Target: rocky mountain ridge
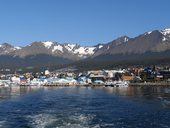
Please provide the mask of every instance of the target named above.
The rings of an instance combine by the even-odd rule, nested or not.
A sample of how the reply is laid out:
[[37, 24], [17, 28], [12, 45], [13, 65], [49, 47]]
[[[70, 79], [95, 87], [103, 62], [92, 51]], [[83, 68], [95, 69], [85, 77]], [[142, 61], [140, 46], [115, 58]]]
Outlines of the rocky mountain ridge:
[[[22, 47], [16, 47], [6, 43], [0, 45], [0, 56], [4, 62], [4, 63], [0, 62], [4, 65], [7, 65], [11, 63], [11, 57], [14, 63], [15, 61], [15, 57], [18, 63], [20, 59], [23, 59], [20, 64], [25, 63], [28, 65], [32, 65], [44, 63], [53, 64], [55, 61], [55, 64], [58, 63], [62, 64], [63, 63], [75, 62], [81, 60], [97, 60], [104, 61], [108, 59], [109, 60], [121, 60], [127, 59], [127, 55], [129, 57], [134, 56], [138, 58], [142, 56], [146, 57], [145, 53], [149, 54], [152, 53], [152, 55], [156, 55], [153, 57], [156, 58], [157, 57], [159, 53], [161, 53], [161, 57], [159, 54], [160, 59], [164, 54], [165, 52], [170, 51], [170, 28], [168, 29], [160, 30], [156, 30], [148, 32], [146, 32], [136, 37], [132, 38], [125, 36], [120, 37], [108, 43], [102, 44], [98, 44], [94, 46], [80, 46], [79, 44], [75, 44], [67, 43], [63, 44], [56, 42], [47, 41], [39, 42], [34, 42], [29, 45]], [[42, 63], [37, 63], [37, 61], [41, 62]]]

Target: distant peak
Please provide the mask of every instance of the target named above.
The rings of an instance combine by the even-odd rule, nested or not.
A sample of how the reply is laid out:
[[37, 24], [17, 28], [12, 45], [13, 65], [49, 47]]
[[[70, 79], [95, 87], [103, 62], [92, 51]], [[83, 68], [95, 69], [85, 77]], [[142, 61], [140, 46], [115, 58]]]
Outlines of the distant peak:
[[[152, 30], [154, 31], [149, 31], [144, 33], [142, 36], [147, 36], [148, 35], [161, 33], [163, 32], [158, 30]], [[141, 35], [140, 34], [140, 36], [141, 36]]]
[[154, 31], [148, 31], [150, 32], [147, 32], [143, 35], [149, 35]]
[[121, 42], [125, 42], [129, 41], [130, 38], [129, 37], [125, 35], [126, 36], [122, 36], [116, 39], [117, 40]]
[[10, 46], [12, 46], [8, 43], [3, 43], [2, 45], [8, 46], [6, 45]]
[[4, 43], [0, 45], [0, 47], [14, 47], [10, 44], [8, 43]]

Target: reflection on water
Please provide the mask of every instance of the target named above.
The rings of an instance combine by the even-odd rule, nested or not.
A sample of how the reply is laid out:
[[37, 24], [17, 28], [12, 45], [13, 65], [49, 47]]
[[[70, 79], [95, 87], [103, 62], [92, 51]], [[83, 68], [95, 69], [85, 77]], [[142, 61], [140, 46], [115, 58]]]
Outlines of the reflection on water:
[[[101, 90], [107, 93], [122, 96], [132, 97], [136, 97], [157, 98], [161, 97], [164, 98], [169, 98], [170, 96], [170, 87], [150, 87], [146, 86], [142, 87], [133, 87], [132, 86], [128, 87], [95, 87], [91, 89], [97, 90]], [[15, 87], [0, 87], [0, 99], [4, 99], [16, 98], [19, 96], [20, 96], [41, 90], [47, 90], [63, 88], [64, 87], [49, 87], [51, 88], [45, 87], [35, 87], [37, 86], [29, 87], [21, 87], [17, 86]], [[74, 87], [67, 87], [70, 88], [76, 88]], [[87, 89], [89, 88], [83, 87]], [[83, 88], [82, 86], [81, 88]], [[69, 91], [68, 89], [67, 91]], [[78, 91], [78, 88], [77, 89]]]
[[24, 87], [20, 86], [22, 87], [18, 86], [14, 86], [16, 87], [0, 87], [0, 100], [5, 99], [17, 98], [18, 97], [23, 95], [28, 94], [31, 92], [37, 91], [41, 89], [40, 87]]
[[136, 97], [151, 98], [160, 98], [158, 97], [166, 98], [170, 98], [170, 87], [152, 87], [154, 86], [150, 87], [146, 86], [140, 87], [133, 87], [131, 86], [127, 88], [126, 87], [118, 88], [109, 87], [107, 88], [103, 88], [104, 91], [108, 93], [110, 93], [116, 95], [130, 97]]
[[106, 128], [133, 127], [142, 128], [146, 127], [157, 128], [170, 127], [170, 121], [169, 123], [170, 113], [170, 106], [169, 108], [170, 100], [170, 88], [166, 87], [125, 87], [121, 88], [105, 87], [85, 88], [87, 87], [56, 87], [52, 88], [44, 87], [16, 87], [8, 88], [0, 87], [0, 128], [13, 128], [14, 126], [18, 128], [54, 128]]

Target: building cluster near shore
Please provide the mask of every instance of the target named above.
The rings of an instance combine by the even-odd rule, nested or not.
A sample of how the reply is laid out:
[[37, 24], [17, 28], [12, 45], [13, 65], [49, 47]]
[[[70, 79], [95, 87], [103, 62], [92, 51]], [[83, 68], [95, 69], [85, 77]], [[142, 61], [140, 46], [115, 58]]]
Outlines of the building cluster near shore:
[[5, 87], [12, 86], [19, 86], [17, 85], [24, 86], [53, 86], [62, 85], [66, 86], [77, 85], [103, 85], [107, 86], [118, 85], [128, 85], [128, 83], [145, 83], [150, 82], [154, 83], [163, 82], [170, 82], [170, 68], [166, 67], [157, 67], [153, 66], [155, 67], [137, 68], [118, 69], [110, 70], [92, 70], [83, 72], [65, 71], [59, 70], [51, 72], [48, 70], [43, 71], [45, 72], [33, 73], [27, 73], [21, 74], [17, 73], [13, 74], [0, 74], [0, 86], [7, 86]]

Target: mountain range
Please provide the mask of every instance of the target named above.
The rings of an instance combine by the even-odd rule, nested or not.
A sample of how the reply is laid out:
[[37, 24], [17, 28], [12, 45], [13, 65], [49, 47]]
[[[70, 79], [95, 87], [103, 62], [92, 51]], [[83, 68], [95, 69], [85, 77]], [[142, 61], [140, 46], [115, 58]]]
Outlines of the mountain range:
[[165, 59], [170, 60], [170, 29], [165, 29], [163, 30], [156, 30], [144, 33], [136, 37], [132, 38], [125, 36], [120, 37], [108, 43], [98, 44], [94, 46], [80, 46], [79, 44], [75, 44], [67, 43], [63, 44], [56, 42], [47, 41], [41, 42], [34, 42], [29, 45], [23, 47], [19, 47], [13, 46], [7, 43], [0, 44], [0, 66], [28, 66], [42, 66], [68, 64], [74, 63], [74, 64], [82, 62], [82, 63], [87, 62], [98, 62], [102, 63], [108, 61], [114, 63], [119, 62], [130, 61], [134, 61], [143, 60], [141, 61], [150, 60], [160, 60]]

